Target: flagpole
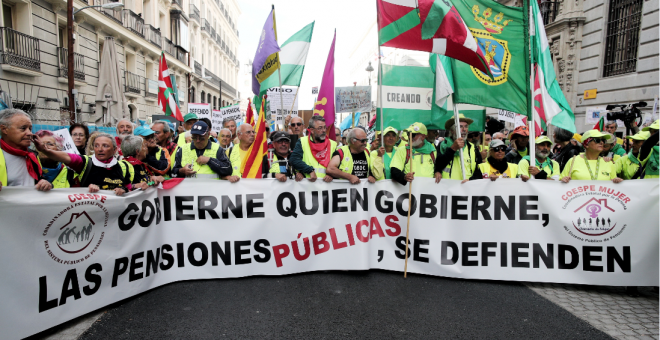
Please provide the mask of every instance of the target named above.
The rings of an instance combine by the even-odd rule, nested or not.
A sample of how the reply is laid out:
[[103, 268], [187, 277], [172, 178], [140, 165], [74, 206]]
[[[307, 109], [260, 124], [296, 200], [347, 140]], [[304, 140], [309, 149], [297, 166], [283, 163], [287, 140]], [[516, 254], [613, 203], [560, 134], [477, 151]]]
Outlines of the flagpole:
[[379, 44], [378, 49], [379, 74], [378, 79], [378, 107], [380, 107], [381, 111], [380, 124], [381, 142], [380, 146], [384, 146], [384, 133], [383, 135], [384, 128], [384, 109], [382, 105], [382, 73], [381, 52], [381, 48]]
[[[456, 139], [461, 138], [460, 125], [458, 106], [458, 104], [454, 101], [455, 97], [453, 93], [452, 96], [452, 102], [454, 114], [454, 121], [456, 132]], [[462, 175], [462, 179], [465, 180], [466, 178], [466, 173], [464, 161], [463, 148], [459, 148], [460, 159], [461, 165]], [[468, 143], [467, 140], [466, 143]]]
[[[529, 151], [530, 159], [529, 166], [536, 166], [535, 149], [535, 117], [533, 103], [533, 94], [535, 75], [534, 66], [531, 47], [529, 53], [530, 69], [530, 77], [529, 102], [529, 112], [531, 117], [530, 122], [530, 126]], [[528, 40], [531, 46], [531, 36], [536, 35], [535, 28], [535, 23], [531, 3], [527, 1], [528, 6], [530, 27]]]
[[[412, 186], [412, 182], [408, 183], [409, 189], [408, 199], [409, 203], [407, 220], [406, 241], [405, 257], [404, 272], [404, 278], [408, 277], [407, 276], [408, 252], [409, 230], [410, 222], [410, 218], [412, 206], [411, 196]], [[409, 172], [413, 174], [413, 166], [414, 162], [412, 158], [413, 158], [414, 154], [412, 150], [412, 131], [409, 131], [409, 136], [408, 142], [411, 149], [410, 151], [411, 153], [410, 168]], [[382, 135], [382, 130], [381, 133]]]

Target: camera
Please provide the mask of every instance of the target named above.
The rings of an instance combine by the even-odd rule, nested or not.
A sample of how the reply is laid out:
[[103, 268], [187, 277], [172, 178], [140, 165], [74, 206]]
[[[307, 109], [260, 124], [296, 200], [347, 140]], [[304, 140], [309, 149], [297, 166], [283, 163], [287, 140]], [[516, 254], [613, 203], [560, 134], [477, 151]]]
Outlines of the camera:
[[[638, 108], [647, 106], [647, 102], [640, 101], [640, 102], [631, 104], [623, 105], [607, 105], [606, 109], [611, 112], [607, 112], [607, 120], [610, 121], [619, 120], [623, 121], [627, 128], [635, 128], [639, 126], [641, 122], [642, 118], [641, 112]], [[611, 111], [611, 110], [619, 109], [616, 111]]]

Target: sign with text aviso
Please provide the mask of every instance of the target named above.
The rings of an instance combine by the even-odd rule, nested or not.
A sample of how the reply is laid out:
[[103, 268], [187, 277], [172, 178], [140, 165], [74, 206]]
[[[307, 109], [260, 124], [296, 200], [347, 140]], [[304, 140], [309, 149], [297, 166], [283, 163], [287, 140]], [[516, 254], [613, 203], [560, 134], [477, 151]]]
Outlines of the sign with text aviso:
[[[282, 88], [282, 97], [280, 97], [280, 88], [278, 87], [268, 89], [268, 100], [270, 103], [269, 107], [270, 111], [271, 119], [275, 121], [275, 124], [282, 125], [284, 124], [284, 117], [290, 114], [293, 116], [298, 116], [298, 100], [297, 95], [298, 87], [289, 87], [287, 86]], [[283, 101], [283, 105], [279, 104]], [[282, 113], [282, 105], [284, 110]]]

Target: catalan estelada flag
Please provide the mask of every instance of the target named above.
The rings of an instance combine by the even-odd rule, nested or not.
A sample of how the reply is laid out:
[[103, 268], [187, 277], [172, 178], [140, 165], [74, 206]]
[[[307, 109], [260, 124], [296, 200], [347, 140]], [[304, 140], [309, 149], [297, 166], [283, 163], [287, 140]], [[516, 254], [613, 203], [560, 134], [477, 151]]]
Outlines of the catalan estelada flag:
[[254, 141], [248, 150], [247, 155], [242, 161], [241, 166], [241, 170], [242, 178], [262, 178], [262, 169], [264, 157], [268, 151], [264, 105], [266, 99], [265, 95], [260, 108], [259, 115], [254, 126], [255, 130], [255, 139]]

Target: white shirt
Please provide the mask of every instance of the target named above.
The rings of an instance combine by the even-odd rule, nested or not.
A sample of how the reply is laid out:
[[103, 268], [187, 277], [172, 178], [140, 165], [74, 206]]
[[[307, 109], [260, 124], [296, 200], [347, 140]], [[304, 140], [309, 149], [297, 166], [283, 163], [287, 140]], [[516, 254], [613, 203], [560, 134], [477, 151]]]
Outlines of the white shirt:
[[7, 182], [8, 186], [34, 186], [35, 182], [28, 172], [25, 157], [15, 156], [10, 154], [3, 150], [3, 154], [5, 159], [7, 172]]

